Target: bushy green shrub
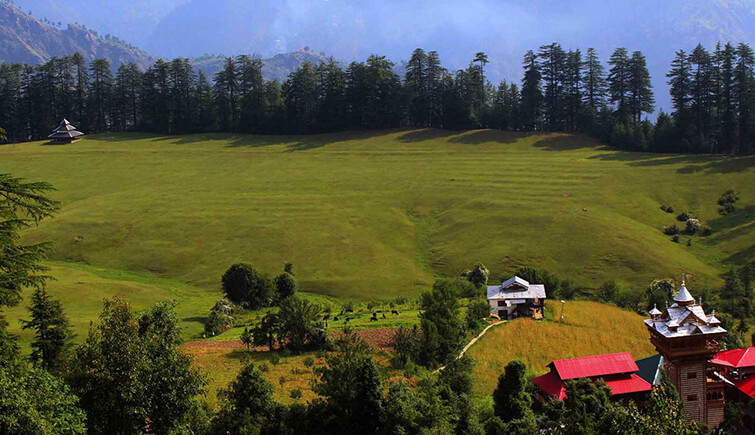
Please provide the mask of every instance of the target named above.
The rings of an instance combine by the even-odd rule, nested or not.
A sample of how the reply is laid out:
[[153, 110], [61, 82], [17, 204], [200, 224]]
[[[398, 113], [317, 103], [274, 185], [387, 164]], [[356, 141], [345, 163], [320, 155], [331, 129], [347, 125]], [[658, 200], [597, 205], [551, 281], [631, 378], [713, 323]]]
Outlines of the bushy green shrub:
[[687, 220], [695, 218], [694, 214], [692, 212], [688, 211], [684, 211], [677, 215], [677, 220], [681, 222], [686, 222]]
[[680, 239], [679, 235], [674, 235], [671, 239], [673, 242], [678, 243], [679, 243]]
[[262, 362], [258, 364], [258, 367], [261, 372], [268, 372], [270, 368], [267, 362]]
[[298, 283], [294, 277], [290, 274], [284, 272], [276, 277], [274, 281], [276, 287], [277, 293], [277, 300], [279, 301], [284, 299], [295, 294], [298, 289]]
[[676, 224], [672, 224], [672, 225], [664, 227], [663, 232], [667, 235], [674, 235], [679, 233], [679, 229], [677, 225]]
[[717, 202], [721, 207], [718, 212], [723, 215], [731, 213], [737, 210], [735, 203], [739, 200], [738, 194], [734, 190], [730, 189], [723, 193]]
[[253, 266], [243, 263], [233, 264], [222, 276], [222, 289], [229, 299], [235, 303], [251, 309], [255, 309], [269, 305], [275, 291], [273, 282], [266, 276], [257, 271]]
[[703, 236], [708, 236], [712, 234], [712, 228], [706, 225], [703, 225], [700, 231], [700, 234]]
[[487, 284], [489, 276], [489, 270], [481, 263], [477, 263], [471, 270], [465, 270], [461, 275], [471, 282], [476, 288], [481, 288]]
[[215, 336], [224, 332], [228, 329], [233, 326], [234, 320], [233, 316], [216, 311], [211, 311], [209, 316], [205, 319], [204, 328], [204, 332], [206, 336]]
[[403, 305], [407, 303], [407, 298], [405, 297], [396, 297], [393, 301], [393, 303], [397, 306]]
[[302, 391], [300, 388], [296, 388], [290, 391], [290, 398], [297, 400], [301, 399], [302, 395]]
[[469, 302], [471, 303], [467, 306], [466, 319], [468, 328], [472, 329], [476, 329], [485, 323], [485, 319], [490, 315], [491, 309], [489, 302], [485, 299], [479, 298]]
[[686, 221], [686, 233], [692, 235], [697, 233], [701, 228], [701, 224], [699, 220], [697, 219], [691, 218]]
[[308, 356], [304, 358], [303, 362], [306, 367], [312, 367], [314, 364], [314, 359], [312, 356]]
[[280, 355], [276, 352], [274, 353], [272, 353], [270, 357], [270, 361], [273, 365], [277, 365], [280, 363], [281, 359]]

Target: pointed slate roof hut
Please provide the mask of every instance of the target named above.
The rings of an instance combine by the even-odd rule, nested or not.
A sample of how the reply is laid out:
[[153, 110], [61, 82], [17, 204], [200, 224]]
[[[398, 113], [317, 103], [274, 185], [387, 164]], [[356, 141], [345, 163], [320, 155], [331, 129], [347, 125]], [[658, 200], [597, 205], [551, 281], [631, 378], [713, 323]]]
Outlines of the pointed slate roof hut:
[[71, 143], [80, 140], [80, 136], [83, 136], [83, 132], [77, 131], [75, 126], [71, 125], [66, 119], [63, 119], [57, 128], [54, 129], [52, 133], [48, 137], [52, 142], [59, 143]]

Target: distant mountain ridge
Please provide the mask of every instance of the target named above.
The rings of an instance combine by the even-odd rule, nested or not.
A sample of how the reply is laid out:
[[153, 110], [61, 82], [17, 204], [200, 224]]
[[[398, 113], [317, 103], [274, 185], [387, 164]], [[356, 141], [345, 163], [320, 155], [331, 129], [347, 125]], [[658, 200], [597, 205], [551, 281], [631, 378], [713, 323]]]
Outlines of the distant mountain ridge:
[[67, 56], [79, 52], [88, 61], [98, 58], [108, 58], [115, 69], [122, 63], [133, 62], [143, 69], [152, 64], [155, 58], [137, 47], [113, 38], [102, 38], [95, 32], [78, 25], [70, 24], [64, 29], [59, 29], [46, 24], [9, 4], [0, 2], [0, 62], [38, 64], [46, 61], [53, 57]]
[[[97, 32], [80, 25], [70, 24], [63, 30], [47, 24], [29, 15], [18, 8], [0, 1], [0, 62], [36, 64], [47, 62], [50, 58], [67, 56], [79, 52], [90, 62], [97, 58], [107, 58], [115, 71], [121, 63], [135, 62], [142, 71], [157, 61], [156, 57], [124, 41], [110, 37], [104, 38], [99, 36]], [[289, 74], [306, 61], [316, 64], [327, 60], [327, 56], [312, 51], [307, 47], [297, 51], [277, 54], [263, 60], [263, 77], [267, 80], [285, 80]], [[222, 68], [225, 56], [217, 55], [204, 55], [190, 59], [195, 69], [203, 72], [211, 79]]]
[[[316, 65], [329, 59], [324, 54], [320, 54], [310, 51], [307, 47], [301, 50], [287, 53], [281, 53], [262, 60], [263, 64], [262, 72], [264, 79], [270, 81], [275, 80], [282, 81], [286, 79], [290, 73], [297, 69], [303, 62], [309, 62]], [[226, 56], [216, 55], [206, 55], [189, 59], [197, 71], [202, 71], [210, 80], [216, 73], [222, 69]]]

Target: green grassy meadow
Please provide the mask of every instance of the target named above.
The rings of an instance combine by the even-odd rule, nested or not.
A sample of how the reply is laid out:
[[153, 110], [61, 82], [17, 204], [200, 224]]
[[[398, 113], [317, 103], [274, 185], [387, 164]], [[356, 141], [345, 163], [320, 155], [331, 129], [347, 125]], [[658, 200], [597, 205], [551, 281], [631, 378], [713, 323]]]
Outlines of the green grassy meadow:
[[[653, 279], [689, 273], [695, 276], [690, 290], [721, 285], [720, 274], [730, 266], [755, 259], [755, 157], [697, 156], [632, 153], [612, 150], [587, 137], [562, 134], [522, 134], [487, 130], [453, 132], [429, 129], [356, 132], [296, 137], [213, 134], [170, 137], [141, 134], [100, 134], [71, 145], [53, 146], [38, 142], [0, 146], [0, 172], [52, 183], [58, 190], [51, 195], [64, 205], [56, 216], [25, 232], [26, 242], [52, 240], [57, 245], [50, 262], [56, 280], [48, 287], [61, 300], [80, 334], [100, 311], [102, 298], [120, 292], [138, 308], [166, 299], [176, 299], [188, 338], [201, 334], [201, 319], [220, 296], [219, 277], [232, 262], [245, 261], [272, 275], [280, 272], [285, 261], [293, 262], [302, 290], [313, 298], [328, 298], [335, 305], [346, 299], [386, 301], [397, 296], [415, 297], [439, 276], [451, 276], [479, 261], [487, 265], [495, 282], [522, 265], [547, 268], [590, 289], [611, 278], [642, 289]], [[660, 229], [675, 222], [675, 216], [659, 210], [662, 204], [671, 204], [677, 212], [690, 209], [715, 230], [712, 235], [674, 244]], [[723, 218], [717, 212], [716, 198], [729, 187], [739, 191], [741, 211]], [[8, 313], [13, 328], [19, 328], [16, 319], [26, 315], [26, 302]]]

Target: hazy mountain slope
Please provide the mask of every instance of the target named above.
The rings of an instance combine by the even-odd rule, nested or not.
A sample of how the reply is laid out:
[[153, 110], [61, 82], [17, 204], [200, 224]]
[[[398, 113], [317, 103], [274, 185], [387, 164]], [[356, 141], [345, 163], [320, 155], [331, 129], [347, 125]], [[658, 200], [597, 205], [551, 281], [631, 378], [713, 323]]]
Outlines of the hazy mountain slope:
[[490, 57], [489, 76], [496, 81], [502, 78], [520, 80], [521, 58], [525, 51], [558, 40], [567, 48], [595, 47], [605, 60], [616, 46], [645, 51], [659, 96], [659, 105], [669, 108], [664, 75], [676, 49], [691, 49], [698, 41], [711, 48], [719, 40], [755, 42], [755, 8], [750, 1], [692, 0], [609, 2], [594, 0], [504, 0], [470, 0], [465, 2], [421, 0], [410, 2], [391, 0], [376, 2], [364, 0], [282, 0], [278, 2], [230, 0], [217, 0], [210, 9], [202, 0], [192, 0], [176, 8], [161, 21], [145, 46], [152, 52], [164, 56], [193, 55], [204, 52], [223, 53], [255, 52], [265, 55], [298, 49], [307, 45], [330, 54], [343, 61], [366, 58], [371, 53], [385, 54], [395, 61], [407, 59], [412, 50], [418, 46], [439, 51], [443, 62], [452, 69], [465, 67], [476, 51], [486, 51]]
[[[328, 59], [324, 55], [315, 53], [306, 49], [294, 52], [278, 54], [269, 58], [263, 59], [263, 77], [267, 80], [277, 80], [282, 81], [286, 79], [288, 75], [304, 62], [307, 61], [316, 65]], [[191, 59], [192, 65], [198, 70], [204, 72], [207, 77], [211, 79], [223, 66], [225, 57], [217, 55], [207, 55]]]
[[112, 34], [140, 46], [146, 42], [155, 26], [171, 11], [188, 0], [89, 0], [15, 0], [15, 4], [25, 11], [32, 11], [35, 17], [46, 18], [54, 22], [73, 23], [78, 22], [97, 28], [102, 34]]
[[155, 60], [150, 55], [131, 45], [121, 41], [100, 38], [97, 34], [80, 26], [70, 25], [64, 30], [51, 27], [30, 16], [19, 9], [4, 3], [0, 3], [0, 62], [14, 62], [34, 64], [42, 62], [54, 57], [64, 56], [79, 52], [88, 60], [99, 58], [108, 58], [116, 69], [123, 62], [135, 62], [143, 69]]

